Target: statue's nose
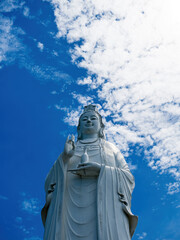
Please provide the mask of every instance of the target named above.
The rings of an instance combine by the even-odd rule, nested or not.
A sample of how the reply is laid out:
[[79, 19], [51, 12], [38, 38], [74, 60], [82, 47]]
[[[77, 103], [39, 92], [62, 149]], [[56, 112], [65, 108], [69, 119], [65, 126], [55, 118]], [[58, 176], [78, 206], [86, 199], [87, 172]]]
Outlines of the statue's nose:
[[90, 123], [91, 121], [90, 117], [89, 119], [88, 117], [87, 122]]

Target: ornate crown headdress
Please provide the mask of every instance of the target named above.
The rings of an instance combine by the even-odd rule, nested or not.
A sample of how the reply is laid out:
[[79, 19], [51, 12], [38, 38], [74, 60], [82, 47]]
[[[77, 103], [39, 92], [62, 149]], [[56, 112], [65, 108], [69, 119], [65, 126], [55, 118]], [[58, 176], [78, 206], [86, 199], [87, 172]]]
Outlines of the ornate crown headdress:
[[83, 113], [90, 111], [93, 111], [98, 112], [98, 110], [96, 106], [97, 105], [93, 105], [91, 104], [84, 107], [84, 112]]

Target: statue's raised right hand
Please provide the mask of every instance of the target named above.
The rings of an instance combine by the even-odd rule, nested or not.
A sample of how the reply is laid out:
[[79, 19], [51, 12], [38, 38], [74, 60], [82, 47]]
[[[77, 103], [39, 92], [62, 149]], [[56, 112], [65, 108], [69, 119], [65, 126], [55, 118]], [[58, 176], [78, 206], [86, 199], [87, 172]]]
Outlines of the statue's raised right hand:
[[69, 134], [68, 136], [65, 143], [64, 150], [63, 154], [65, 158], [70, 158], [74, 155], [75, 149], [75, 143], [74, 145], [75, 138], [73, 134], [72, 133], [71, 140]]

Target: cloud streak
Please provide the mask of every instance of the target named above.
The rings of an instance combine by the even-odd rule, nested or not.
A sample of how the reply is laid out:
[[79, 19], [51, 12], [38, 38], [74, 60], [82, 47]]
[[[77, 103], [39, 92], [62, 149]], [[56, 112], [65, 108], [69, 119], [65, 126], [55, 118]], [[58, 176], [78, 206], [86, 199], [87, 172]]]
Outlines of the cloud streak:
[[[8, 17], [0, 13], [0, 30], [1, 34], [0, 41], [0, 68], [2, 68], [6, 65], [14, 64], [16, 62], [22, 68], [24, 68], [30, 72], [36, 78], [43, 81], [52, 81], [59, 82], [63, 80], [69, 85], [72, 80], [70, 75], [61, 71], [56, 67], [45, 64], [37, 64], [35, 60], [32, 57], [32, 48], [30, 45], [26, 45], [24, 40], [33, 38], [27, 34], [23, 29], [19, 27], [14, 24], [14, 17]], [[19, 1], [9, 1], [6, 5], [4, 0], [1, 4], [2, 7], [1, 12], [12, 12], [15, 10], [20, 9], [24, 6], [24, 2], [19, 3]], [[44, 44], [38, 41], [37, 42], [37, 47], [42, 53], [44, 50]], [[53, 53], [52, 57], [55, 57], [55, 53]]]
[[146, 234], [148, 233], [144, 232], [141, 234], [136, 234], [138, 237], [138, 239], [143, 239], [148, 235]]
[[11, 12], [18, 9], [22, 8], [22, 6], [23, 6], [25, 2], [24, 1], [14, 0], [6, 0], [4, 1], [2, 0], [0, 4], [0, 12]]
[[176, 27], [180, 25], [178, 9], [179, 1], [175, 1], [165, 0], [140, 1], [135, 2], [131, 0], [125, 1], [115, 0], [111, 2], [106, 0], [95, 1], [91, 0], [86, 1], [80, 0], [65, 1], [57, 0], [52, 0], [59, 37], [66, 37], [68, 42], [75, 45], [70, 51], [73, 61], [80, 67], [87, 69], [89, 76], [83, 79], [78, 80], [78, 84], [82, 85], [86, 85], [91, 89], [96, 89], [98, 96], [98, 100], [101, 101], [105, 114], [111, 117], [111, 121], [106, 122], [109, 140], [118, 144], [124, 152], [128, 152], [130, 144], [135, 144], [137, 143], [145, 149], [145, 154], [150, 167], [158, 171], [171, 174], [178, 180], [180, 179], [179, 170], [179, 162], [180, 126], [179, 122], [180, 114], [180, 85], [179, 81], [180, 73], [179, 69], [180, 55], [180, 35]]
[[22, 201], [21, 205], [21, 209], [26, 212], [33, 215], [36, 215], [40, 213], [40, 205], [38, 199], [34, 198], [29, 198], [31, 199], [26, 199]]
[[40, 42], [39, 43], [38, 41], [37, 46], [40, 50], [42, 52], [44, 48], [44, 44]]
[[24, 31], [20, 28], [14, 26], [13, 24], [13, 20], [4, 16], [0, 15], [0, 29], [1, 33], [0, 44], [0, 64], [4, 64], [3, 63], [8, 64], [12, 63], [16, 58], [18, 54], [20, 54], [25, 51], [25, 48], [20, 39], [19, 36], [24, 35]]
[[1, 195], [0, 196], [0, 200], [8, 200], [8, 197]]

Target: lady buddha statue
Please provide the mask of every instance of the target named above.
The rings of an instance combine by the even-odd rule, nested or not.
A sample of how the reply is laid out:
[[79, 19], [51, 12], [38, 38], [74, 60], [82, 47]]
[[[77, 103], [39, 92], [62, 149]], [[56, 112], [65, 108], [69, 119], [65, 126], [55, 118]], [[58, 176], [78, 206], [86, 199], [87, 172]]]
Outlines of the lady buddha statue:
[[104, 139], [104, 126], [101, 116], [94, 105], [89, 105], [84, 108], [84, 111], [80, 117], [77, 129], [78, 133], [78, 139], [75, 143], [73, 134], [71, 139], [67, 138], [64, 148], [64, 152], [60, 155], [47, 176], [45, 184], [46, 198], [46, 203], [41, 213], [43, 223], [45, 227], [44, 240], [130, 240], [135, 230], [138, 220], [137, 216], [133, 215], [131, 211], [131, 196], [134, 186], [134, 179], [129, 169], [127, 164], [119, 150], [111, 143]]

